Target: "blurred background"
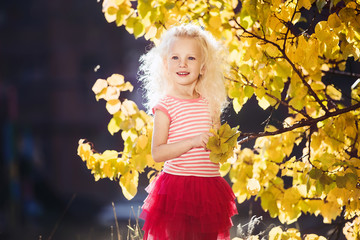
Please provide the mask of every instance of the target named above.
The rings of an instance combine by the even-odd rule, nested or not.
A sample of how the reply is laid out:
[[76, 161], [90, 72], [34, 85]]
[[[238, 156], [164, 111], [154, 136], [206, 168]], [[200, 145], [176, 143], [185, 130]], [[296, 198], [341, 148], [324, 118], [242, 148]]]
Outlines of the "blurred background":
[[[121, 135], [111, 136], [107, 130], [107, 124], [111, 117], [105, 109], [105, 102], [97, 102], [91, 88], [97, 78], [108, 78], [112, 73], [120, 73], [136, 86], [136, 75], [139, 57], [149, 43], [142, 39], [136, 40], [124, 30], [106, 22], [101, 10], [101, 4], [95, 1], [33, 0], [1, 1], [0, 8], [0, 146], [0, 197], [0, 239], [92, 239], [110, 239], [111, 226], [115, 227], [113, 211], [111, 203], [114, 202], [119, 220], [128, 221], [132, 205], [136, 212], [144, 197], [144, 190], [139, 188], [139, 194], [131, 203], [123, 197], [118, 183], [107, 180], [96, 181], [76, 153], [78, 139], [86, 138], [93, 142], [98, 151], [109, 149], [121, 150]], [[141, 104], [141, 97], [136, 90], [128, 97]], [[100, 68], [94, 71], [99, 64]]]
[[[105, 101], [97, 102], [91, 89], [97, 78], [106, 78], [115, 73], [120, 73], [135, 86], [134, 92], [123, 96], [135, 101], [143, 110], [141, 94], [136, 78], [139, 58], [150, 43], [141, 38], [137, 40], [122, 27], [107, 23], [101, 10], [101, 2], [80, 0], [74, 1], [66, 0], [20, 0], [16, 1], [1, 1], [0, 8], [0, 239], [115, 239], [116, 231], [112, 203], [113, 201], [123, 237], [127, 235], [129, 219], [134, 224], [134, 218], [146, 195], [144, 188], [147, 184], [146, 174], [141, 175], [138, 193], [134, 200], [128, 201], [122, 196], [119, 184], [106, 179], [95, 182], [93, 177], [76, 153], [79, 139], [85, 138], [94, 143], [99, 152], [109, 149], [121, 151], [122, 143], [120, 135], [111, 136], [107, 129], [107, 125], [111, 117], [105, 109]], [[252, 99], [238, 115], [228, 109], [224, 117], [233, 126], [240, 124], [242, 131], [256, 131], [262, 128], [261, 123], [269, 116], [269, 112], [257, 109], [256, 100]], [[279, 224], [260, 209], [259, 202], [252, 199], [238, 207], [239, 215], [233, 218], [234, 225], [245, 224], [255, 215], [263, 217], [262, 230], [272, 223]], [[321, 227], [321, 219], [305, 216], [293, 226], [301, 228], [303, 232], [327, 232], [326, 228]], [[232, 237], [236, 232], [236, 226], [232, 230]]]

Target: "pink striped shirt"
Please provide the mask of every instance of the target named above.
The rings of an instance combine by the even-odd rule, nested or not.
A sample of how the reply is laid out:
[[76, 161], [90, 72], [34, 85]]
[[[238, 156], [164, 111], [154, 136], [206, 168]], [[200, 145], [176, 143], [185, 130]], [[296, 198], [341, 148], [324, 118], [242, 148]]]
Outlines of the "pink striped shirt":
[[[180, 99], [170, 96], [165, 96], [153, 109], [153, 113], [156, 110], [161, 110], [169, 117], [170, 123], [167, 143], [171, 143], [183, 140], [200, 134], [204, 132], [208, 132], [212, 124], [207, 101], [202, 97], [195, 99]], [[209, 156], [210, 152], [201, 147], [197, 148], [193, 148], [180, 156], [166, 161], [164, 165], [163, 171], [170, 174], [186, 176], [217, 177], [220, 176], [219, 171], [219, 165], [210, 161]]]

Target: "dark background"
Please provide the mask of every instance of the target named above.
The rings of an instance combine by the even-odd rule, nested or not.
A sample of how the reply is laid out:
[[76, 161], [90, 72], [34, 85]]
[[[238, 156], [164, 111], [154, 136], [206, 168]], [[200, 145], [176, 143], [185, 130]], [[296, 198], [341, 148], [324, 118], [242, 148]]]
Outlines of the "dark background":
[[[0, 6], [0, 180], [0, 239], [115, 239], [116, 232], [112, 204], [114, 202], [123, 237], [128, 233], [127, 226], [129, 218], [134, 225], [132, 206], [136, 215], [140, 205], [146, 196], [144, 189], [147, 181], [146, 176], [141, 176], [138, 195], [132, 201], [127, 201], [122, 195], [119, 184], [106, 179], [95, 182], [93, 177], [76, 153], [79, 138], [86, 138], [95, 144], [95, 148], [101, 152], [107, 149], [121, 150], [121, 138], [119, 134], [112, 136], [107, 132], [107, 124], [111, 117], [106, 110], [104, 101], [97, 102], [91, 89], [96, 79], [109, 77], [112, 73], [120, 73], [135, 86], [134, 92], [124, 96], [133, 100], [141, 106], [141, 94], [136, 79], [139, 58], [149, 44], [143, 38], [136, 40], [121, 27], [107, 23], [101, 10], [101, 2], [80, 0], [74, 1], [64, 0], [20, 0], [16, 1], [1, 1]], [[238, 116], [229, 109], [224, 118], [234, 126], [240, 124], [242, 131], [256, 131], [262, 129], [261, 124], [269, 115], [269, 111], [262, 111], [257, 108], [255, 99], [251, 99]], [[279, 224], [260, 209], [259, 204], [252, 199], [238, 207], [239, 215], [233, 218], [235, 225], [247, 223], [252, 216], [262, 216], [263, 220], [258, 229], [263, 230], [272, 223]], [[328, 229], [321, 224], [321, 218], [305, 216], [292, 226], [301, 228], [304, 233], [311, 232], [325, 233]], [[348, 90], [354, 79], [336, 77], [338, 85], [344, 85]], [[97, 72], [93, 71], [97, 65], [101, 66]], [[327, 81], [333, 81], [334, 77], [330, 75]], [[236, 226], [232, 230], [232, 236], [235, 236]], [[352, 72], [355, 66], [350, 66]]]

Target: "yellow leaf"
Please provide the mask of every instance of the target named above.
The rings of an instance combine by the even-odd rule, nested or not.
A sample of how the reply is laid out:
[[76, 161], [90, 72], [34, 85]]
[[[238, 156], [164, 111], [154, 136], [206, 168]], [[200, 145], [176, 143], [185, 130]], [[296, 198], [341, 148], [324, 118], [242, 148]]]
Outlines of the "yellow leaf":
[[114, 117], [110, 120], [110, 121], [108, 125], [108, 130], [112, 136], [113, 135], [120, 130], [120, 127], [118, 123]]
[[227, 175], [231, 168], [231, 163], [227, 162], [222, 164], [221, 163], [220, 170], [220, 175], [223, 177]]
[[103, 89], [107, 88], [108, 84], [106, 80], [102, 79], [98, 79], [95, 83], [92, 88], [92, 91], [96, 94], [100, 93]]
[[99, 99], [104, 99], [107, 91], [107, 88], [105, 88], [99, 93], [95, 95], [97, 96], [95, 96], [97, 101], [101, 100]]
[[120, 91], [116, 87], [110, 86], [109, 86], [106, 91], [104, 98], [106, 101], [118, 99], [120, 95]]
[[133, 101], [125, 99], [125, 100], [121, 105], [121, 111], [127, 116], [133, 115], [137, 113], [138, 110], [136, 105]]
[[275, 218], [274, 217], [278, 216], [279, 210], [277, 206], [277, 200], [275, 196], [272, 192], [268, 191], [261, 193], [261, 204], [262, 208], [266, 211], [269, 211], [271, 217]]
[[107, 83], [111, 86], [119, 86], [124, 83], [124, 76], [123, 76], [119, 74], [112, 74], [111, 76], [107, 78]]
[[128, 91], [132, 92], [134, 87], [132, 85], [130, 82], [125, 82], [125, 83], [121, 85], [118, 87], [120, 91]]
[[265, 97], [260, 98], [262, 99], [258, 99], [258, 105], [264, 110], [266, 110], [270, 105], [270, 104]]
[[126, 22], [125, 29], [131, 34], [135, 33], [134, 32], [134, 26], [137, 21], [138, 20], [134, 17], [129, 17]]
[[113, 160], [118, 158], [118, 152], [114, 150], [105, 150], [107, 151], [103, 152], [102, 157], [104, 160], [105, 161]]
[[323, 90], [327, 87], [326, 86], [323, 82], [318, 81], [314, 81], [310, 83], [311, 87], [314, 91]]
[[301, 196], [298, 189], [296, 187], [292, 187], [287, 189], [286, 190], [284, 194], [284, 198], [287, 204], [292, 204], [292, 205], [297, 203], [301, 198]]
[[110, 23], [115, 21], [116, 19], [116, 14], [114, 14], [114, 13], [116, 9], [117, 8], [109, 8], [109, 11], [106, 11], [104, 14], [106, 20], [108, 20], [106, 21]]
[[341, 92], [332, 85], [328, 85], [326, 88], [326, 93], [331, 99], [336, 100], [341, 100], [342, 94]]
[[119, 171], [121, 175], [125, 175], [129, 170], [129, 166], [128, 162], [125, 161], [121, 159], [118, 159], [118, 166], [117, 166]]
[[269, 240], [282, 240], [282, 236], [283, 230], [282, 231], [281, 227], [275, 227], [271, 229], [269, 233]]
[[266, 125], [265, 130], [265, 132], [274, 132], [278, 130], [275, 126], [271, 125]]
[[157, 28], [154, 26], [152, 25], [146, 29], [146, 33], [144, 37], [145, 37], [146, 40], [150, 40], [154, 38], [156, 36], [157, 32]]
[[143, 24], [142, 25], [141, 21], [137, 21], [134, 25], [134, 33], [133, 33], [136, 39], [137, 38], [138, 38], [142, 36], [145, 32], [145, 28]]
[[214, 163], [220, 163], [221, 161], [222, 154], [221, 153], [219, 154], [212, 152], [210, 152], [209, 156], [210, 160]]
[[341, 22], [340, 18], [338, 17], [337, 13], [334, 13], [330, 15], [328, 19], [328, 23], [330, 28], [336, 28], [340, 27], [342, 23]]
[[106, 106], [106, 108], [111, 115], [112, 113], [112, 115], [119, 111], [121, 107], [121, 103], [119, 99], [115, 99], [107, 101]]
[[132, 157], [132, 160], [131, 160], [134, 165], [135, 169], [139, 172], [142, 173], [147, 164], [147, 159], [146, 155], [148, 154], [137, 154]]
[[144, 121], [141, 117], [137, 117], [135, 120], [135, 127], [137, 131], [139, 131], [145, 126], [145, 122]]
[[346, 8], [342, 8], [339, 12], [339, 17], [344, 23], [351, 22], [351, 20], [352, 20], [354, 16], [356, 16], [355, 10], [351, 8], [345, 7]]
[[207, 145], [207, 149], [212, 150], [210, 151], [216, 154], [220, 154], [221, 152], [220, 143], [220, 139], [216, 136], [211, 136], [208, 141]]
[[226, 153], [229, 149], [229, 144], [225, 143], [223, 143], [220, 145], [221, 153]]
[[342, 207], [336, 202], [331, 202], [327, 203], [323, 203], [321, 207], [321, 214], [323, 217], [323, 222], [329, 224], [339, 216], [340, 216], [342, 209]]
[[89, 143], [84, 143], [84, 141], [86, 140], [83, 139], [79, 140], [79, 144], [78, 148], [77, 153], [81, 158], [84, 161], [88, 160], [92, 153], [91, 147]]
[[210, 16], [209, 23], [209, 24], [212, 28], [217, 29], [221, 27], [222, 25], [221, 19], [219, 15], [215, 15], [217, 16]]
[[343, 53], [344, 57], [350, 57], [352, 56], [356, 59], [358, 59], [360, 54], [359, 49], [355, 47], [353, 43], [351, 44], [346, 45], [345, 50], [344, 48]]
[[306, 234], [304, 240], [326, 240], [326, 238], [322, 236], [319, 236], [315, 234]]
[[133, 143], [138, 136], [138, 134], [133, 129], [129, 129], [131, 130], [124, 131], [123, 130], [121, 134], [124, 141], [126, 141], [129, 137]]
[[139, 14], [141, 18], [145, 18], [149, 13], [150, 15], [150, 13], [152, 9], [151, 2], [149, 1], [138, 1], [138, 5], [137, 7]]
[[247, 191], [252, 195], [257, 195], [261, 188], [259, 181], [257, 179], [251, 178], [253, 179], [249, 179], [247, 183]]
[[311, 8], [312, 4], [310, 0], [299, 0], [298, 3], [299, 9], [301, 9], [303, 7], [307, 9], [308, 10]]
[[137, 171], [133, 170], [128, 172], [125, 175], [121, 176], [119, 183], [122, 189], [122, 191], [126, 199], [130, 200], [135, 196], [137, 192], [138, 180], [139, 174]]
[[233, 101], [233, 108], [236, 113], [239, 113], [242, 108], [242, 104], [239, 102], [239, 98], [234, 98]]
[[107, 162], [105, 162], [102, 168], [102, 171], [103, 177], [106, 177], [110, 179], [111, 180], [115, 179], [114, 178], [115, 172], [113, 167], [111, 163]]
[[147, 147], [148, 141], [148, 137], [144, 135], [140, 135], [137, 141], [138, 146], [142, 149], [145, 149], [146, 145]]
[[282, 78], [287, 78], [291, 76], [292, 70], [291, 66], [285, 61], [276, 61], [278, 62], [274, 65], [274, 69], [276, 73], [276, 76], [278, 76]]
[[271, 57], [277, 57], [280, 53], [278, 49], [272, 44], [267, 44], [266, 47], [267, 45], [266, 49], [266, 53]]

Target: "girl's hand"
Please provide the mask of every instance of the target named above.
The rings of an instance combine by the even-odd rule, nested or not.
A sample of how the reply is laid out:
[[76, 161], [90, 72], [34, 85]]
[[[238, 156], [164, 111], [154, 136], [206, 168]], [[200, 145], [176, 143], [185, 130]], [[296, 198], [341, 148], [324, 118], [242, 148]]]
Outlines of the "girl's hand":
[[206, 146], [208, 142], [210, 137], [214, 135], [210, 132], [205, 132], [201, 134], [192, 138], [192, 147], [194, 148], [198, 147], [202, 147], [206, 149]]

